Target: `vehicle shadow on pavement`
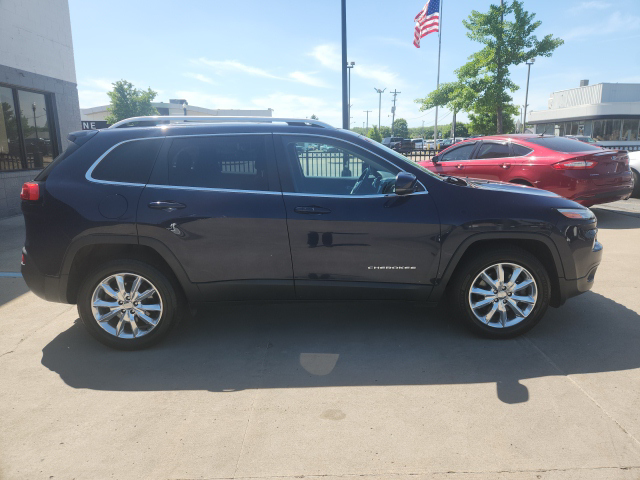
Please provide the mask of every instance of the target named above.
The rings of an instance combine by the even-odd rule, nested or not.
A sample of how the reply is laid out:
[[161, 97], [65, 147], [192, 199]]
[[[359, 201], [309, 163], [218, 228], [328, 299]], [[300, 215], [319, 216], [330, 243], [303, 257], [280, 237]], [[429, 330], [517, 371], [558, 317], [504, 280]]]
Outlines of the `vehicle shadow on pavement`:
[[525, 403], [533, 393], [519, 381], [539, 377], [625, 370], [640, 367], [640, 316], [622, 305], [590, 291], [560, 309], [550, 309], [541, 323], [529, 335], [511, 340], [490, 340], [473, 336], [442, 309], [428, 309], [421, 305], [398, 302], [340, 303], [320, 303], [220, 304], [202, 311], [178, 327], [167, 340], [155, 348], [134, 352], [119, 352], [103, 346], [91, 338], [79, 321], [51, 341], [43, 350], [42, 364], [73, 388], [120, 391], [206, 390], [220, 392], [269, 388], [311, 388], [335, 386], [433, 385], [495, 382], [498, 398], [505, 403]]
[[596, 215], [598, 222], [598, 228], [603, 229], [631, 229], [640, 228], [640, 213], [623, 210], [619, 210], [611, 208], [605, 208], [591, 207], [591, 209]]

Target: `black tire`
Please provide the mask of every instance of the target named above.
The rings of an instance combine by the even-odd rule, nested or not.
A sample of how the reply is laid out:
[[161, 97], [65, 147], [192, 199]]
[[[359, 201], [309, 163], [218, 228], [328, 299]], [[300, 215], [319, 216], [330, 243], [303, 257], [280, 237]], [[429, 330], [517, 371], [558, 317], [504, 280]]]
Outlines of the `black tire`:
[[632, 195], [632, 196], [636, 198], [640, 198], [640, 176], [637, 171], [633, 170], [632, 169], [634, 181], [634, 189]]
[[[548, 272], [540, 261], [533, 255], [527, 251], [516, 247], [507, 247], [486, 250], [478, 253], [464, 261], [456, 270], [454, 277], [451, 281], [449, 291], [449, 297], [455, 316], [474, 332], [483, 336], [497, 339], [512, 338], [528, 331], [536, 325], [543, 317], [548, 307], [551, 295], [551, 284]], [[498, 263], [509, 263], [518, 265], [525, 268], [531, 275], [535, 281], [537, 289], [537, 296], [535, 305], [526, 318], [515, 325], [502, 328], [488, 325], [482, 322], [475, 316], [469, 303], [470, 290], [475, 279], [486, 269]]]
[[[161, 341], [179, 321], [180, 317], [179, 312], [180, 303], [176, 288], [165, 274], [145, 263], [135, 260], [129, 259], [110, 262], [102, 265], [90, 273], [84, 281], [78, 293], [77, 302], [78, 313], [84, 325], [92, 336], [105, 345], [120, 350], [135, 350], [147, 348]], [[162, 311], [157, 320], [157, 324], [147, 333], [135, 338], [120, 338], [108, 332], [102, 328], [94, 317], [92, 309], [92, 301], [93, 293], [101, 282], [111, 276], [123, 272], [139, 275], [151, 283], [157, 292], [162, 304]]]

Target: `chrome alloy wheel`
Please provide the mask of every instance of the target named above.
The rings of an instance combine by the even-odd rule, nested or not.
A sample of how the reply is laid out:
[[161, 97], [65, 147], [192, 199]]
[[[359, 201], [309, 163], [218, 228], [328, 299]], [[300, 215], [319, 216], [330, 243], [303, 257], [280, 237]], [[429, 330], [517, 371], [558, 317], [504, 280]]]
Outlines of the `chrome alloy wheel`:
[[498, 328], [503, 328], [515, 326], [527, 318], [534, 308], [537, 300], [537, 284], [529, 271], [520, 265], [509, 263], [499, 263], [490, 266], [481, 272], [472, 282], [468, 298], [469, 304], [473, 313], [478, 320], [489, 327]]
[[162, 300], [157, 289], [150, 281], [139, 275], [131, 273], [117, 273], [102, 280], [95, 289], [92, 296], [91, 306], [94, 318], [101, 328], [115, 337], [129, 339], [137, 338], [146, 335], [154, 329], [162, 316], [163, 308]]

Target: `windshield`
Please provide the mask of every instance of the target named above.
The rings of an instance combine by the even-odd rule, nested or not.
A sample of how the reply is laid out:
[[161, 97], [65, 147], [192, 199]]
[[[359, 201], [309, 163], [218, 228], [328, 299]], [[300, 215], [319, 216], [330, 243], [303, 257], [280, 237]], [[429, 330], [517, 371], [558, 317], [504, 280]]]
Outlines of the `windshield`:
[[412, 161], [403, 155], [374, 140], [368, 138], [360, 134], [353, 132], [349, 131], [349, 133], [360, 138], [392, 155], [399, 160], [406, 164], [410, 164], [411, 166], [415, 167], [428, 174], [432, 177], [442, 181], [442, 178], [438, 175], [419, 164]]

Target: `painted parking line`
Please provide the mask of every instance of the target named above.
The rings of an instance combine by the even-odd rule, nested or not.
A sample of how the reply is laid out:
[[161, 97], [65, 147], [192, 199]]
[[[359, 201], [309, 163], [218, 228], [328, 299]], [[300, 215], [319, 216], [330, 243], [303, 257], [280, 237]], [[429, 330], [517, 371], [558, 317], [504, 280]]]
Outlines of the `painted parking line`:
[[22, 278], [22, 274], [21, 273], [11, 272], [0, 272], [0, 277], [17, 278]]

